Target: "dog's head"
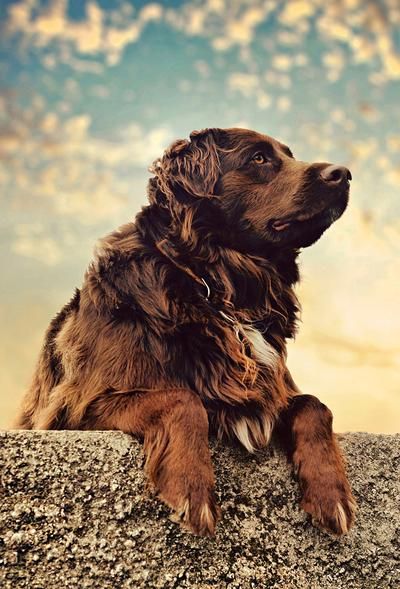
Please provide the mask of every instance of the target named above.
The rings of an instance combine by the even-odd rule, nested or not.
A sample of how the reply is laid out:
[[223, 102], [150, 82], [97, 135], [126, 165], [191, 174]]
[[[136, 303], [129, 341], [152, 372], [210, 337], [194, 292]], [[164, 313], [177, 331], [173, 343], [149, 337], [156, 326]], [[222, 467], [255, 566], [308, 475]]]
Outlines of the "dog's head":
[[181, 140], [174, 142], [160, 160], [156, 161], [152, 169], [157, 179], [158, 188], [169, 202], [182, 193], [194, 198], [212, 198], [222, 213], [227, 227], [240, 243], [259, 244], [266, 243], [292, 247], [305, 247], [314, 243], [331, 224], [341, 216], [347, 207], [351, 174], [346, 167], [325, 163], [307, 163], [295, 159], [289, 148], [271, 137], [249, 130], [234, 128], [230, 129], [209, 129], [191, 133], [189, 141]]

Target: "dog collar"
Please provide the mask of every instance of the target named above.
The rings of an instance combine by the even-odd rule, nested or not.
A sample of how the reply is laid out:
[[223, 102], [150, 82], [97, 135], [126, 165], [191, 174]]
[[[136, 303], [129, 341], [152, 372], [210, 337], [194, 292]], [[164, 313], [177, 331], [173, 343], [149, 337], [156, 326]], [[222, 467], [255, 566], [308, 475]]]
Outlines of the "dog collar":
[[[240, 335], [241, 333], [241, 326], [239, 322], [233, 317], [229, 315], [223, 311], [219, 309], [218, 312], [224, 319], [230, 323], [234, 331], [237, 338], [241, 343], [242, 340]], [[211, 294], [211, 290], [208, 284], [205, 279], [201, 276], [201, 281], [202, 281], [207, 290], [207, 294], [204, 298], [209, 302], [209, 298]]]
[[209, 300], [210, 294], [211, 294], [211, 290], [205, 279], [202, 277], [201, 276], [201, 280], [205, 286], [207, 290], [206, 300]]
[[[205, 300], [211, 305], [210, 297], [211, 295], [211, 291], [210, 287], [204, 277], [199, 277], [189, 268], [179, 263], [168, 254], [163, 247], [167, 242], [166, 238], [160, 242], [156, 243], [157, 249], [175, 265], [179, 269], [187, 274], [198, 283], [201, 283], [206, 289]], [[241, 343], [241, 325], [236, 318], [229, 315], [220, 309], [215, 309], [231, 326], [235, 333], [237, 338]]]

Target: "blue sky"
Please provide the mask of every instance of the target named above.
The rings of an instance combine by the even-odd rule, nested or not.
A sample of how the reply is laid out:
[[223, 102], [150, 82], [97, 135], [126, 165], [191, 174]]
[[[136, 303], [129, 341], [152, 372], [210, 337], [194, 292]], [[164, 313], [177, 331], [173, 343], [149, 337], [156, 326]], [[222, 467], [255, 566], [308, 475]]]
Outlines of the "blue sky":
[[316, 246], [302, 253], [303, 283], [299, 291], [304, 305], [302, 330], [289, 356], [293, 372], [305, 392], [316, 392], [335, 409], [339, 429], [373, 429], [386, 432], [396, 427], [392, 407], [398, 407], [400, 351], [398, 341], [400, 322], [398, 317], [400, 226], [400, 6], [397, 0], [346, 0], [327, 2], [320, 0], [225, 0], [158, 2], [26, 0], [0, 3], [0, 179], [1, 219], [0, 262], [2, 266], [0, 359], [4, 368], [0, 400], [7, 421], [28, 381], [47, 321], [80, 283], [96, 239], [132, 217], [146, 201], [147, 167], [174, 138], [187, 137], [191, 130], [206, 127], [242, 126], [265, 132], [289, 144], [300, 160], [341, 162], [350, 168], [354, 176], [350, 209]]

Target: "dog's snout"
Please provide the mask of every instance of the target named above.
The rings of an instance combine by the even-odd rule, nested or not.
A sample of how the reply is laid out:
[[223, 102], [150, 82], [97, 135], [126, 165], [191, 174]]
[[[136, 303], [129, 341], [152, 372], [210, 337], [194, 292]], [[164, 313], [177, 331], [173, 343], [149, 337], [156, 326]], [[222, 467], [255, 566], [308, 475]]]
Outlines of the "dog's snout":
[[320, 175], [324, 182], [333, 185], [339, 185], [352, 180], [352, 176], [350, 171], [346, 167], [337, 165], [329, 165], [320, 172]]

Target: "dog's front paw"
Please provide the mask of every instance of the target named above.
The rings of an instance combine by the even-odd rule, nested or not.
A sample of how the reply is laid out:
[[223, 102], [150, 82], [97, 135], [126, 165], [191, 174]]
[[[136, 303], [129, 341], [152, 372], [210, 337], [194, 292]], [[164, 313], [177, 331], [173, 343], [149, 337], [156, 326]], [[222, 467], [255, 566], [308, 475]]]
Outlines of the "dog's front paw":
[[180, 524], [182, 528], [186, 529], [199, 536], [214, 536], [216, 525], [220, 517], [220, 509], [216, 502], [215, 496], [213, 488], [209, 488], [206, 484], [196, 483], [194, 486], [188, 485], [185, 495], [179, 495], [173, 501], [163, 498], [173, 508], [175, 512], [171, 517], [172, 521]]
[[320, 528], [339, 536], [348, 533], [354, 522], [357, 507], [346, 478], [344, 481], [338, 480], [327, 486], [326, 481], [316, 480], [303, 486], [303, 496], [301, 505], [304, 510], [311, 515], [313, 524]]

